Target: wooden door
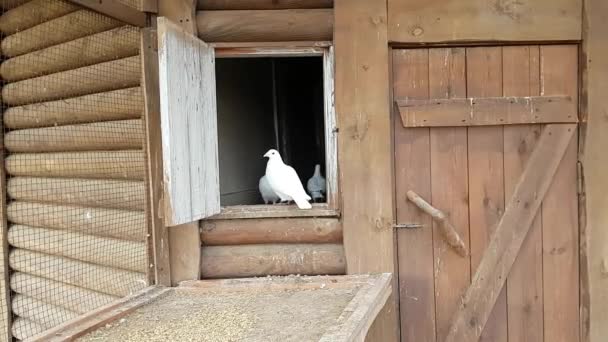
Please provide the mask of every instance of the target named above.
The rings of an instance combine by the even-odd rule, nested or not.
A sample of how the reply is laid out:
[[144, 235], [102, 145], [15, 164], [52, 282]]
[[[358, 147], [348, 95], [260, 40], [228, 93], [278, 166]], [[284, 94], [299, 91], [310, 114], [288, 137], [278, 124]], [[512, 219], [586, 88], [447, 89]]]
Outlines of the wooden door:
[[[397, 223], [404, 226], [411, 223], [422, 224], [421, 228], [403, 228], [398, 230], [398, 268], [402, 341], [447, 341], [466, 335], [468, 340], [495, 341], [579, 341], [579, 239], [577, 193], [577, 140], [576, 129], [578, 74], [577, 45], [553, 45], [548, 46], [473, 47], [467, 48], [393, 49], [393, 92], [396, 103], [394, 117], [396, 197]], [[411, 189], [445, 214], [467, 246], [470, 254], [462, 258], [446, 243], [436, 222], [408, 201], [405, 194]], [[538, 208], [531, 213], [526, 227], [524, 214], [518, 213], [518, 198], [513, 197], [518, 182], [531, 182], [535, 171], [538, 177], [534, 182], [519, 187], [516, 197], [546, 184], [546, 189], [530, 195], [540, 197]], [[493, 261], [506, 270], [502, 280]], [[487, 316], [480, 307], [488, 306], [486, 298], [491, 298]], [[501, 248], [486, 249], [490, 243]], [[502, 247], [506, 255], [496, 254]], [[512, 263], [507, 255], [514, 251]], [[487, 283], [490, 273], [496, 278]], [[528, 200], [522, 210], [530, 209]], [[497, 285], [496, 295], [490, 292]]]

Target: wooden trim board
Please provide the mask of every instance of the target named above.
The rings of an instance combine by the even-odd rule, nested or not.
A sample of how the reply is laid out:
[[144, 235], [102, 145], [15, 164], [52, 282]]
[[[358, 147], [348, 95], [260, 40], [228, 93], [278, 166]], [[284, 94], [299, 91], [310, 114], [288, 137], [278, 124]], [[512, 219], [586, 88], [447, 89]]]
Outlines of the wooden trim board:
[[312, 204], [313, 208], [309, 210], [299, 210], [296, 206], [290, 205], [244, 205], [238, 206], [222, 207], [220, 213], [208, 218], [213, 220], [224, 219], [235, 219], [258, 218], [279, 218], [302, 217], [339, 217], [340, 213], [338, 210], [329, 208], [327, 204]]
[[131, 7], [123, 4], [115, 0], [67, 0], [69, 1], [99, 13], [137, 27], [146, 27], [148, 22], [147, 18], [147, 14]]
[[568, 96], [533, 96], [531, 97], [494, 97], [417, 100], [400, 100], [396, 101], [402, 121], [404, 127], [479, 126], [518, 124], [553, 123], [577, 123], [577, 103]]

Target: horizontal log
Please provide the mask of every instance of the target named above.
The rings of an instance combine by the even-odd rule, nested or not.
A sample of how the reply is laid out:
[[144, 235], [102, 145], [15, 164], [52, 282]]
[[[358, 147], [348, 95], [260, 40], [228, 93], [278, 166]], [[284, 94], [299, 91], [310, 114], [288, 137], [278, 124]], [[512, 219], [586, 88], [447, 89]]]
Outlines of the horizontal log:
[[136, 28], [129, 26], [124, 26], [118, 28], [78, 39], [12, 58], [7, 60], [0, 65], [0, 75], [6, 81], [12, 82], [96, 64], [109, 61], [139, 55], [139, 32]]
[[144, 182], [128, 181], [100, 180], [66, 179], [22, 177], [14, 177], [9, 180], [7, 186], [7, 193], [12, 199], [33, 202], [53, 203], [63, 205], [76, 205], [86, 207], [94, 207], [115, 209], [144, 210]]
[[8, 35], [25, 30], [37, 25], [76, 11], [79, 7], [66, 1], [56, 0], [33, 0], [14, 8], [4, 13], [0, 17], [0, 31]]
[[292, 274], [309, 275], [332, 275], [345, 273], [345, 256], [342, 244], [277, 244], [275, 245], [212, 246], [206, 246], [202, 247], [201, 266], [201, 273], [203, 278], [229, 278], [250, 277], [272, 275], [288, 275]]
[[13, 249], [9, 256], [9, 261], [11, 268], [15, 271], [26, 273], [75, 286], [84, 288], [114, 296], [123, 297], [136, 292], [146, 287], [147, 283], [145, 274], [92, 264], [66, 258], [20, 249]]
[[328, 8], [333, 8], [333, 0], [197, 0], [197, 9], [202, 10], [265, 10], [288, 9], [305, 9]]
[[0, 2], [0, 8], [5, 9], [3, 10], [8, 10], [24, 4], [31, 0], [4, 0]]
[[40, 324], [32, 321], [28, 319], [21, 317], [16, 317], [12, 322], [11, 330], [14, 337], [19, 340], [25, 340], [30, 337], [34, 336], [43, 332], [47, 330], [47, 328]]
[[81, 314], [97, 309], [101, 306], [109, 304], [120, 298], [109, 295], [47, 279], [20, 272], [16, 272], [11, 276], [10, 283], [11, 289], [18, 294], [22, 294], [40, 301], [64, 308], [71, 311]]
[[43, 302], [30, 297], [19, 294], [12, 297], [12, 307], [13, 313], [21, 317], [23, 317], [35, 322], [49, 329], [69, 320], [79, 317], [77, 313], [64, 308]]
[[140, 56], [134, 56], [70, 70], [7, 84], [2, 88], [2, 100], [9, 105], [20, 105], [61, 99], [130, 87], [139, 86], [141, 78]]
[[143, 96], [139, 87], [135, 87], [59, 100], [9, 108], [4, 113], [4, 123], [6, 128], [15, 129], [32, 128], [104, 121], [142, 118], [143, 111]]
[[111, 121], [96, 123], [30, 129], [16, 130], [5, 134], [4, 141], [6, 149], [12, 152], [51, 152], [74, 151], [107, 150], [118, 150], [141, 149], [143, 145], [143, 129], [141, 120], [123, 120], [121, 121]]
[[576, 123], [578, 119], [576, 102], [567, 96], [534, 96], [532, 97], [497, 97], [475, 98], [436, 99], [426, 100], [398, 100], [397, 103], [404, 127], [478, 126], [524, 124], [547, 123]]
[[30, 52], [35, 51], [83, 37], [115, 28], [124, 25], [116, 20], [93, 12], [88, 10], [80, 10], [45, 22], [28, 29], [11, 35], [2, 40], [0, 45], [2, 52], [5, 56], [12, 57]]
[[9, 221], [17, 224], [73, 231], [98, 236], [114, 238], [123, 240], [145, 242], [147, 233], [145, 218], [145, 212], [137, 211], [80, 207], [16, 201], [12, 201], [7, 207], [7, 217]]
[[199, 37], [206, 42], [214, 42], [287, 41], [309, 40], [311, 41], [332, 40], [333, 34], [333, 9], [309, 9], [307, 10], [271, 10], [249, 11], [198, 11], [196, 17]]
[[204, 245], [231, 245], [254, 244], [283, 243], [340, 243], [342, 239], [342, 227], [339, 219], [329, 218], [295, 218], [282, 220], [270, 219], [205, 220], [201, 224], [201, 238]]
[[121, 240], [111, 238], [94, 236], [75, 232], [18, 225], [13, 225], [9, 228], [7, 240], [14, 247], [73, 259], [94, 264], [138, 272], [147, 272], [147, 248], [145, 243]]
[[111, 179], [144, 180], [144, 153], [140, 150], [126, 150], [120, 151], [76, 152], [50, 153], [39, 153], [29, 154], [25, 153], [11, 154], [5, 160], [5, 166], [7, 173], [14, 176], [50, 177], [73, 178]]

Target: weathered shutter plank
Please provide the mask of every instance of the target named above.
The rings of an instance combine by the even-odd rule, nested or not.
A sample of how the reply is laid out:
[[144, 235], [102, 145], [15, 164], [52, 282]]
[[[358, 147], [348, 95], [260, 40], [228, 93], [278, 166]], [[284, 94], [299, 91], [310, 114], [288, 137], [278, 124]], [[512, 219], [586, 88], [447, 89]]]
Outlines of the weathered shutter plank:
[[158, 21], [159, 73], [164, 174], [164, 194], [165, 224], [171, 226], [192, 222], [219, 213], [219, 187], [215, 83], [214, 50], [196, 37], [186, 32], [162, 16]]

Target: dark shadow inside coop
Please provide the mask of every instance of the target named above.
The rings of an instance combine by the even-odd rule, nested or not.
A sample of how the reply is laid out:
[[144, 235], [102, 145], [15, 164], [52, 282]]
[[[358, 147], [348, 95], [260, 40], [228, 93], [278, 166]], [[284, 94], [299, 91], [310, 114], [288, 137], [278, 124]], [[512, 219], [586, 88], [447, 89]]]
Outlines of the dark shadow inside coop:
[[[258, 182], [265, 172], [267, 158], [262, 157], [268, 149], [275, 148], [280, 152], [284, 162], [295, 169], [306, 190], [308, 178], [313, 176], [316, 164], [320, 165], [321, 176], [325, 177], [325, 133], [323, 58], [316, 57], [235, 58], [217, 58], [216, 65], [220, 181], [221, 206], [265, 204], [258, 190]], [[316, 201], [325, 202], [325, 198]]]

